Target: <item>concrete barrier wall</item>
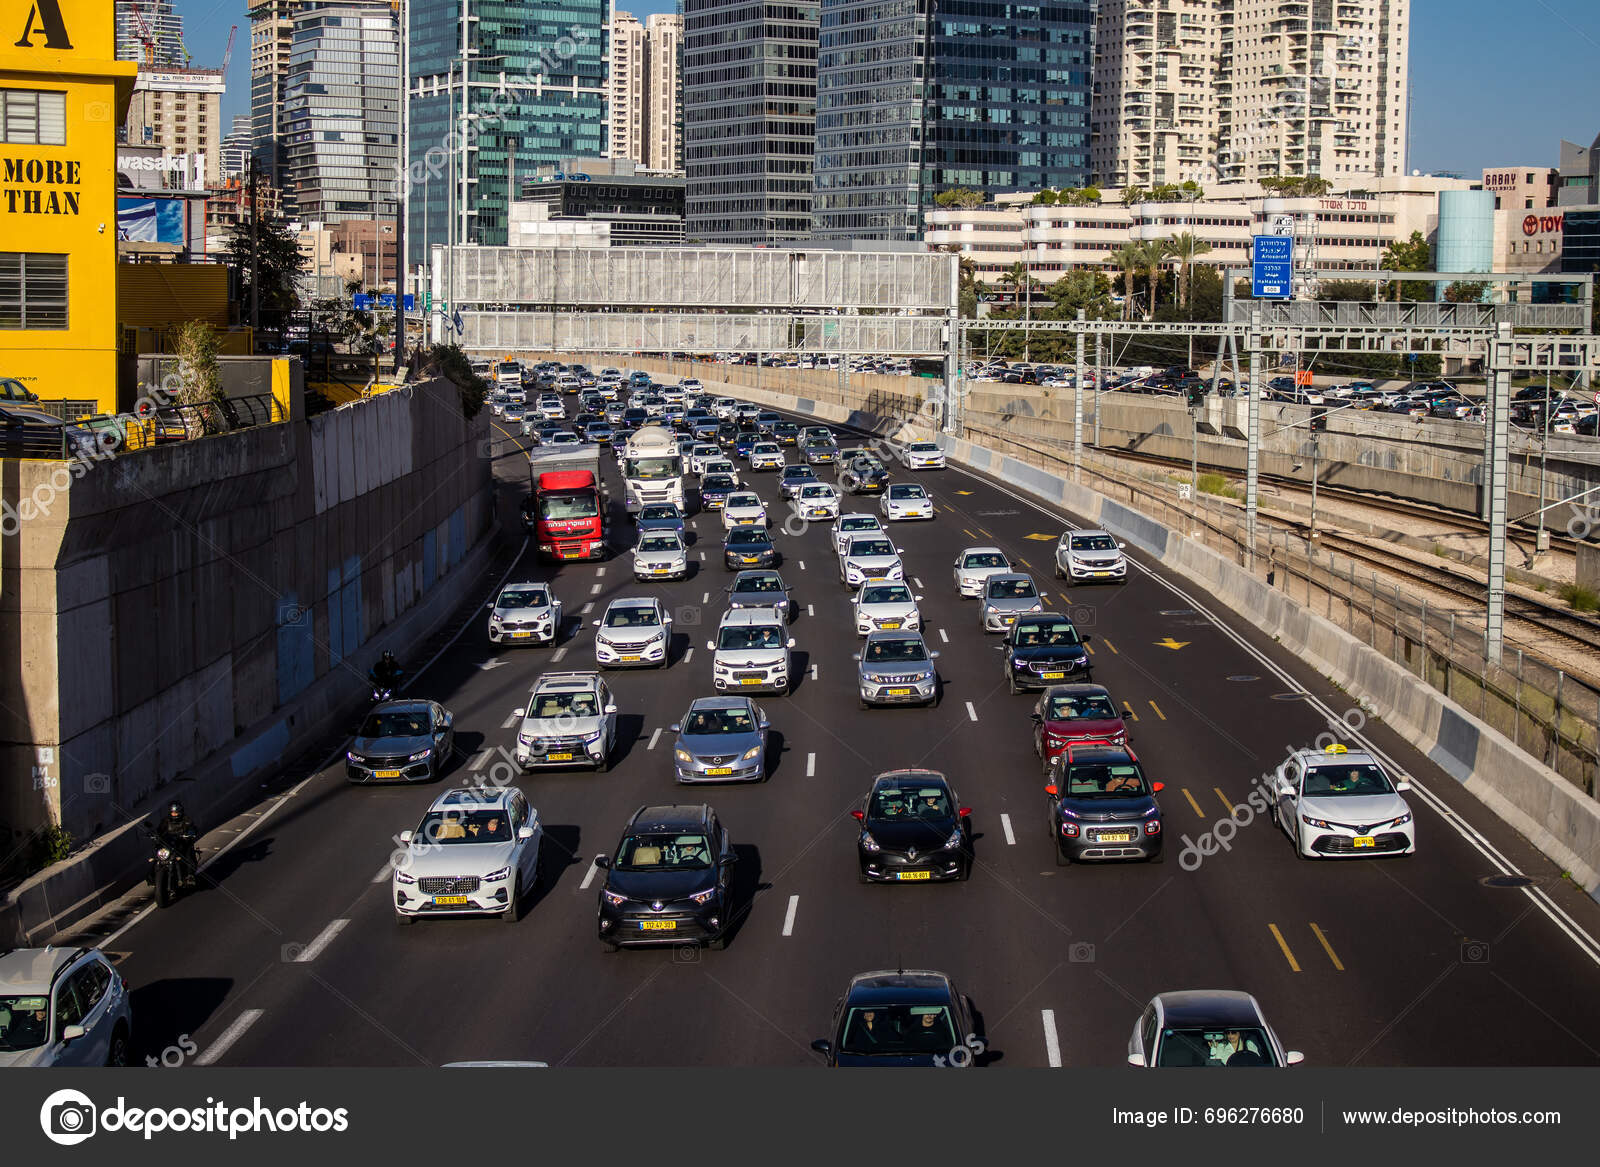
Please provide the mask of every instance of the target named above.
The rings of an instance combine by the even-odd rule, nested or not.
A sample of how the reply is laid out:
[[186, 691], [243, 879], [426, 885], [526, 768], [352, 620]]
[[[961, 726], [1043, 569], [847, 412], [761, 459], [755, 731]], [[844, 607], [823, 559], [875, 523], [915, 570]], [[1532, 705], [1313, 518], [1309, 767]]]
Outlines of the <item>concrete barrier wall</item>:
[[[426, 637], [460, 601], [486, 562], [493, 508], [486, 413], [466, 421], [453, 386], [437, 384], [395, 392], [311, 418], [142, 451], [90, 466], [8, 460], [0, 463], [0, 500], [8, 510], [0, 552], [0, 732], [0, 826], [14, 847], [43, 825], [60, 824], [79, 839], [116, 833], [180, 782], [184, 800], [204, 823], [223, 810], [364, 695], [366, 671], [384, 643], [402, 649]], [[74, 877], [101, 888], [105, 871]]]

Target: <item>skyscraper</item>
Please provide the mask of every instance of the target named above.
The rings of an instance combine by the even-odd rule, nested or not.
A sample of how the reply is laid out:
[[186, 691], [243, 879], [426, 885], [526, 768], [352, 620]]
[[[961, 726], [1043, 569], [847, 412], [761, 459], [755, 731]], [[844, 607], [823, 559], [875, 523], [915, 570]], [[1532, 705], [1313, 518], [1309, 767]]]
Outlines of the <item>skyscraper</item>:
[[645, 28], [631, 13], [616, 11], [610, 24], [607, 81], [608, 150], [611, 157], [631, 159], [643, 164], [646, 72]]
[[682, 132], [682, 65], [683, 17], [674, 13], [651, 14], [646, 20], [646, 76], [643, 165], [648, 169], [660, 171], [681, 171], [683, 167]]
[[283, 135], [282, 111], [294, 31], [294, 17], [303, 0], [249, 0], [247, 11], [250, 19], [252, 150], [260, 177], [283, 192], [285, 211], [293, 213], [293, 191], [286, 189], [286, 140]]
[[807, 240], [811, 233], [812, 154], [815, 128], [818, 9], [815, 0], [786, 3], [751, 3], [747, 0], [685, 0], [683, 44], [683, 154], [687, 182], [686, 211], [688, 237], [710, 243], [757, 243]]
[[142, 66], [161, 69], [186, 67], [188, 62], [183, 43], [183, 17], [174, 10], [171, 0], [115, 0], [115, 42], [117, 59], [138, 61]]
[[1185, 181], [1251, 180], [1271, 175], [1403, 175], [1406, 167], [1409, 0], [1100, 0], [1094, 140], [1095, 177], [1104, 184], [1148, 186]]
[[602, 154], [606, 146], [605, 45], [609, 7], [603, 0], [407, 0], [409, 33], [407, 262], [421, 263], [425, 246], [454, 240], [491, 245], [507, 243], [507, 201], [516, 173], [531, 173], [537, 163]]
[[930, 0], [823, 0], [819, 45], [813, 218], [817, 237], [919, 240], [923, 211], [940, 191], [958, 186], [991, 193], [1084, 183], [1088, 176], [1095, 0], [1062, 0], [1047, 6], [998, 0], [968, 0], [943, 7]]
[[232, 178], [240, 178], [246, 174], [252, 143], [252, 121], [249, 115], [235, 115], [232, 120], [231, 129], [221, 140], [219, 155], [221, 176], [224, 180]]
[[294, 191], [299, 218], [331, 225], [346, 221], [393, 217], [396, 207], [394, 180], [399, 164], [400, 53], [397, 14], [389, 0], [348, 0], [344, 3], [306, 4], [296, 16], [282, 115], [283, 132], [288, 139], [286, 162], [289, 187]]

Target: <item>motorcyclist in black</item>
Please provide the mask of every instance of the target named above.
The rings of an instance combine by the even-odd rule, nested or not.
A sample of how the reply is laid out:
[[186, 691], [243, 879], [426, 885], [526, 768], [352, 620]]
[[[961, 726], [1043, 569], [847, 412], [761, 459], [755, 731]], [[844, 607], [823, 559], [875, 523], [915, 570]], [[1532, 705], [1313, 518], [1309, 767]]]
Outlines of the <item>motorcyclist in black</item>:
[[399, 684], [403, 672], [393, 654], [385, 651], [371, 671], [370, 677], [375, 690], [386, 691], [392, 694]]
[[197, 828], [187, 815], [181, 803], [175, 800], [169, 806], [166, 813], [155, 827], [159, 842], [182, 860], [182, 879], [187, 884], [192, 884], [197, 870], [197, 858], [195, 846], [198, 836]]

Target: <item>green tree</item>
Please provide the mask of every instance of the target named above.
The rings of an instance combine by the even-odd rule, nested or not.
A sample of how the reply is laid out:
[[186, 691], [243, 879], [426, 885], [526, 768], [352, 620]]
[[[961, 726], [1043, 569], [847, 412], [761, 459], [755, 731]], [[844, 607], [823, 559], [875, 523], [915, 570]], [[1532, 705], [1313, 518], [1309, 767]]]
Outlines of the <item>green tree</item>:
[[963, 209], [972, 209], [983, 205], [986, 201], [985, 193], [962, 187], [954, 187], [941, 192], [934, 197], [934, 202], [941, 207], [953, 207]]
[[1451, 303], [1481, 303], [1490, 286], [1488, 281], [1454, 281], [1445, 288], [1444, 299]]
[[1211, 251], [1210, 245], [1189, 232], [1184, 232], [1171, 237], [1167, 242], [1170, 255], [1177, 259], [1179, 266], [1179, 301], [1186, 309], [1189, 305], [1189, 281], [1195, 258]]
[[1138, 252], [1140, 264], [1146, 271], [1149, 291], [1149, 302], [1147, 319], [1154, 319], [1157, 303], [1157, 292], [1162, 265], [1170, 258], [1169, 240], [1148, 240], [1134, 246]]
[[184, 414], [190, 438], [220, 432], [228, 428], [225, 412], [226, 398], [222, 388], [218, 355], [222, 341], [218, 330], [206, 321], [189, 320], [177, 327], [174, 346], [178, 361], [178, 373], [181, 383], [177, 397], [179, 404], [195, 408]]
[[1111, 320], [1115, 310], [1111, 297], [1110, 282], [1103, 273], [1083, 269], [1068, 272], [1046, 290], [1056, 303], [1048, 315], [1060, 319], [1075, 319], [1079, 309], [1084, 310], [1089, 320]]
[[1126, 207], [1131, 207], [1149, 201], [1147, 193], [1143, 187], [1136, 185], [1130, 185], [1123, 189], [1120, 202]]
[[1033, 200], [1035, 204], [1044, 205], [1055, 205], [1058, 201], [1060, 197], [1056, 191], [1052, 189], [1046, 188], [1036, 194]]
[[424, 370], [431, 375], [444, 377], [457, 387], [464, 417], [471, 420], [480, 412], [489, 392], [489, 386], [483, 378], [472, 370], [469, 357], [459, 346], [452, 344], [436, 344], [424, 351]]
[[[1420, 272], [1429, 270], [1432, 263], [1431, 249], [1420, 231], [1414, 231], [1408, 240], [1397, 240], [1385, 250], [1380, 263], [1380, 269], [1398, 272]], [[1394, 299], [1423, 300], [1430, 298], [1431, 287], [1428, 283], [1419, 281], [1393, 281]]]
[[1138, 244], [1130, 243], [1117, 248], [1110, 256], [1111, 261], [1120, 269], [1123, 279], [1123, 306], [1122, 319], [1128, 319], [1132, 311], [1134, 274], [1143, 266], [1143, 254]]
[[256, 242], [252, 248], [252, 225], [246, 221], [231, 226], [221, 254], [223, 261], [231, 270], [239, 295], [241, 318], [248, 323], [252, 293], [251, 285], [254, 256], [259, 255], [260, 305], [263, 319], [280, 323], [300, 306], [295, 283], [308, 267], [296, 237], [282, 218], [263, 216], [255, 228]]
[[1363, 302], [1373, 300], [1375, 296], [1373, 284], [1356, 280], [1329, 280], [1322, 282], [1318, 291], [1318, 299], [1331, 301], [1352, 302]]

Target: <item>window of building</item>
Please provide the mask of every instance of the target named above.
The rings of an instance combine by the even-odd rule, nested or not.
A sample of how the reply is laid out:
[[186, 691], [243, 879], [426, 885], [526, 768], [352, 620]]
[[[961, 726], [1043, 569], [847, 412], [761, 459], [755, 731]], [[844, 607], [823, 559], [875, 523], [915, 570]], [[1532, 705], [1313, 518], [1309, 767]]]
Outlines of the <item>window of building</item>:
[[5, 89], [0, 91], [0, 142], [11, 144], [46, 145], [64, 145], [66, 133], [65, 94], [60, 92]]
[[0, 330], [66, 329], [68, 325], [67, 280], [68, 257], [63, 254], [45, 254], [0, 252]]

